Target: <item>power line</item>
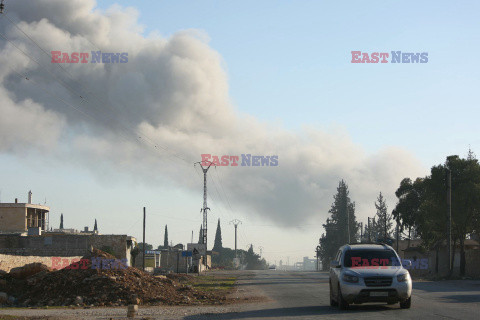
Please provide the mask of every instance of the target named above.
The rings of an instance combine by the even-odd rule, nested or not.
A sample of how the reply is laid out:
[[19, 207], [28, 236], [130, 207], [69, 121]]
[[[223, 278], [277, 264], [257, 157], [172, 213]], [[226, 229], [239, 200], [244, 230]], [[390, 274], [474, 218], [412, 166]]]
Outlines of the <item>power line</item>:
[[219, 174], [216, 169], [215, 171], [217, 174], [217, 176], [219, 180], [221, 188], [224, 194], [227, 201], [227, 203], [231, 211], [233, 211], [233, 210], [231, 206], [230, 202], [223, 186], [222, 179], [221, 179]]

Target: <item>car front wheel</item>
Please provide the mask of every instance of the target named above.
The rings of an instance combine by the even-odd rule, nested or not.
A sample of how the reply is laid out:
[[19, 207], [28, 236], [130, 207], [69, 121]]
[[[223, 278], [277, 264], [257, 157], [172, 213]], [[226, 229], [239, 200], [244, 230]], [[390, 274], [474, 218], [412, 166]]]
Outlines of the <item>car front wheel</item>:
[[336, 306], [338, 305], [337, 301], [334, 300], [333, 296], [333, 292], [331, 282], [329, 282], [330, 296], [330, 306]]
[[341, 291], [340, 285], [339, 284], [338, 289], [337, 301], [338, 303], [339, 309], [344, 310], [348, 308], [349, 306], [348, 302], [343, 298]]
[[407, 309], [411, 307], [411, 297], [408, 298], [408, 299], [402, 302], [400, 302], [400, 307], [403, 309]]

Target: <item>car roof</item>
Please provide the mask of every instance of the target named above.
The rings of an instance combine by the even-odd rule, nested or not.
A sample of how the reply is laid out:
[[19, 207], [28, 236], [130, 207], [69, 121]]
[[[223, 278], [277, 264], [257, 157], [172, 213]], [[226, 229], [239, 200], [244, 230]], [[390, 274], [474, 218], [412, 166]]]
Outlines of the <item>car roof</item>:
[[377, 250], [393, 250], [393, 248], [388, 245], [384, 244], [349, 244], [344, 246], [344, 248], [348, 250], [363, 250], [367, 249], [372, 250], [372, 249]]

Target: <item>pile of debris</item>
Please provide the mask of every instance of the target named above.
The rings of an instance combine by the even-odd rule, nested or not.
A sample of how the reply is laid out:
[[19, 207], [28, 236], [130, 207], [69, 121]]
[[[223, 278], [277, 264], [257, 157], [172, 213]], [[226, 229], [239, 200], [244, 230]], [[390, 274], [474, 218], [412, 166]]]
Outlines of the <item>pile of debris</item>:
[[[180, 281], [162, 276], [154, 276], [130, 266], [123, 269], [92, 269], [90, 264], [86, 269], [70, 269], [66, 268], [52, 271], [44, 265], [36, 263], [13, 269], [7, 274], [0, 274], [0, 291], [5, 291], [9, 296], [3, 304], [22, 306], [118, 306], [132, 304], [154, 305], [159, 304], [173, 305], [210, 304], [221, 304], [226, 302], [226, 297], [210, 292], [203, 292], [195, 289], [185, 281]], [[95, 257], [114, 259], [111, 255], [95, 249], [92, 254], [83, 258], [88, 259]], [[184, 276], [181, 280], [187, 280]]]

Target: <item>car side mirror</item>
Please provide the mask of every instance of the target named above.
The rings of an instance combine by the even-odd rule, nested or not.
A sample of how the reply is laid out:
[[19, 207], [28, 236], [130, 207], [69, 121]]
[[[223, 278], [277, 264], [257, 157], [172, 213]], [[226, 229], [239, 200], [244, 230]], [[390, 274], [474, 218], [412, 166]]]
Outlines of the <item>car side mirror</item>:
[[330, 266], [333, 268], [340, 268], [341, 266], [339, 262], [340, 261], [334, 260], [332, 262], [331, 260]]
[[409, 268], [413, 265], [412, 264], [411, 260], [406, 259], [405, 258], [402, 262], [403, 267], [408, 269]]

